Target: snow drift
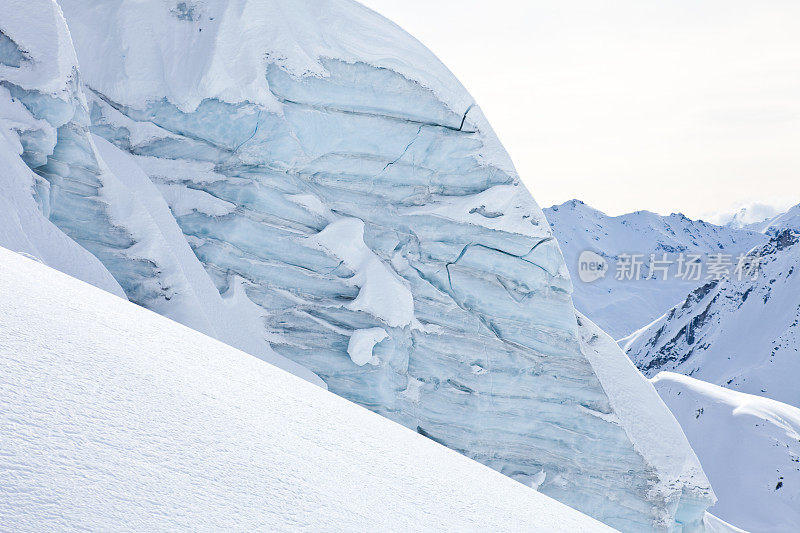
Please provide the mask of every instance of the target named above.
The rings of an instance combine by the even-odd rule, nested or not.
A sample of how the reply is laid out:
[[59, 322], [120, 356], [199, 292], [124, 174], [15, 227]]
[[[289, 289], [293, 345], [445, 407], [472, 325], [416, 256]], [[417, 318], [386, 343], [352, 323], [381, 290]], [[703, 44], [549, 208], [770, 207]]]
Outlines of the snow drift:
[[661, 372], [652, 379], [656, 389], [678, 419], [704, 467], [719, 497], [719, 502], [711, 509], [714, 514], [735, 525], [756, 532], [774, 532], [797, 531], [800, 527], [800, 409], [769, 399], [734, 391], [685, 376], [668, 372]]

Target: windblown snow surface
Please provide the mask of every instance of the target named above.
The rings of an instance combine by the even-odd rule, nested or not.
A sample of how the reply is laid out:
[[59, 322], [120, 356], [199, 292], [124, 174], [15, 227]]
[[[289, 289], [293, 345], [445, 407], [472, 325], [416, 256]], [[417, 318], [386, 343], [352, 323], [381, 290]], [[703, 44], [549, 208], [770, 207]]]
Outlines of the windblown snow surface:
[[447, 531], [612, 531], [608, 527], [428, 439], [240, 351], [8, 250], [0, 248], [0, 431], [0, 523], [3, 529], [17, 531], [70, 530], [239, 530], [405, 531], [424, 529]]
[[704, 467], [720, 500], [711, 510], [722, 519], [752, 532], [787, 532], [800, 530], [800, 409], [770, 399], [734, 391], [685, 376], [668, 372], [661, 372], [652, 379], [657, 390], [679, 421]]
[[714, 494], [681, 430], [650, 384], [626, 361], [623, 353], [574, 310], [567, 268], [542, 212], [520, 182], [512, 164], [472, 97], [430, 52], [392, 23], [350, 0], [61, 1], [66, 23], [52, 0], [3, 2], [1, 87], [9, 93], [2, 106], [12, 106], [34, 127], [10, 128], [13, 151], [29, 170], [18, 190], [29, 190], [42, 217], [99, 259], [131, 301], [329, 387], [334, 392], [622, 530], [701, 528], [705, 509], [714, 502]]

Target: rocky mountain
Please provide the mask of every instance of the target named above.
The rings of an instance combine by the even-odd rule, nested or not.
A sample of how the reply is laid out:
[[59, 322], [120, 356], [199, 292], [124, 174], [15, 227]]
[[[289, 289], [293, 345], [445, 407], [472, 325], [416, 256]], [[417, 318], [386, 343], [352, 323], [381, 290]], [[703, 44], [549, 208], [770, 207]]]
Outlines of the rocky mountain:
[[797, 379], [800, 374], [800, 257], [800, 238], [792, 229], [783, 229], [766, 244], [751, 251], [749, 255], [759, 267], [753, 276], [733, 276], [717, 281], [710, 281], [688, 295], [685, 300], [656, 321], [619, 342], [637, 366], [649, 377], [663, 370], [673, 371], [728, 388], [773, 399], [796, 406], [800, 405], [800, 390], [797, 386]]

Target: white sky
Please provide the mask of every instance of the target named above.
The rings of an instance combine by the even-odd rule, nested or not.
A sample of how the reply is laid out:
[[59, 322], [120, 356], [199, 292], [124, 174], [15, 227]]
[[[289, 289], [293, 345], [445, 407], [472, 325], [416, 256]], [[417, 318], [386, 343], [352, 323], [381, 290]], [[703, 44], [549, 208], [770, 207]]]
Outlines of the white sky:
[[366, 4], [399, 24], [433, 50], [476, 98], [512, 157], [523, 180], [543, 207], [577, 197], [612, 215], [642, 209], [665, 213], [680, 211], [692, 217], [706, 216], [744, 204], [763, 203], [785, 207], [800, 202], [800, 3], [796, 0], [533, 0], [361, 0]]

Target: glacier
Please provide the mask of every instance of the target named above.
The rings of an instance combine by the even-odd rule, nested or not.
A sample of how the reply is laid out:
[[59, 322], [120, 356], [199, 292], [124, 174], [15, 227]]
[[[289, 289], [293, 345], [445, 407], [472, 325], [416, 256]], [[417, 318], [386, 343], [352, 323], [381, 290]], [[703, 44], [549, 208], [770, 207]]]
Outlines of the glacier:
[[[200, 331], [209, 334], [323, 386], [321, 380], [310, 371], [276, 354], [259, 333], [260, 323], [236, 290], [220, 295], [187, 244], [162, 196], [139, 168], [91, 136], [89, 109], [82, 87], [71, 37], [58, 5], [49, 0], [22, 3], [15, 0], [3, 5], [10, 10], [3, 18], [0, 28], [5, 43], [0, 61], [0, 95], [7, 138], [12, 139], [3, 150], [11, 164], [20, 167], [23, 161], [29, 169], [24, 180], [7, 175], [10, 207], [7, 216], [15, 214], [17, 228], [0, 242], [13, 250], [26, 252], [48, 264]], [[105, 149], [105, 159], [99, 154], [98, 143]], [[53, 225], [62, 230], [42, 233]], [[82, 253], [92, 260], [73, 257]]]
[[[0, 245], [28, 255], [71, 275], [120, 296], [125, 295], [117, 281], [99, 260], [64, 234], [43, 212], [31, 191], [40, 190], [47, 182], [30, 169], [44, 164], [56, 145], [56, 130], [67, 120], [73, 106], [69, 92], [69, 79], [77, 62], [66, 25], [57, 23], [62, 17], [54, 2], [35, 2], [25, 6], [21, 1], [4, 4], [0, 26], [0, 169]], [[9, 34], [26, 43], [25, 49], [20, 48]], [[31, 96], [23, 100], [18, 97], [22, 94]], [[46, 115], [46, 121], [34, 115]], [[48, 103], [49, 113], [43, 108]]]
[[[295, 373], [625, 532], [702, 528], [704, 512], [716, 499], [681, 429], [652, 388], [609, 337], [574, 310], [570, 277], [547, 220], [524, 186], [479, 107], [455, 78], [427, 49], [390, 22], [353, 1], [118, 1], [61, 0], [60, 8], [50, 0], [11, 1], [12, 12], [28, 14], [1, 18], [0, 83], [36, 129], [10, 129], [19, 137], [18, 156], [36, 185], [28, 188], [40, 216], [98, 259], [97, 270], [112, 275], [128, 299]], [[47, 84], [34, 85], [25, 58], [58, 57]], [[37, 51], [35, 24], [59, 33], [48, 51]]]

